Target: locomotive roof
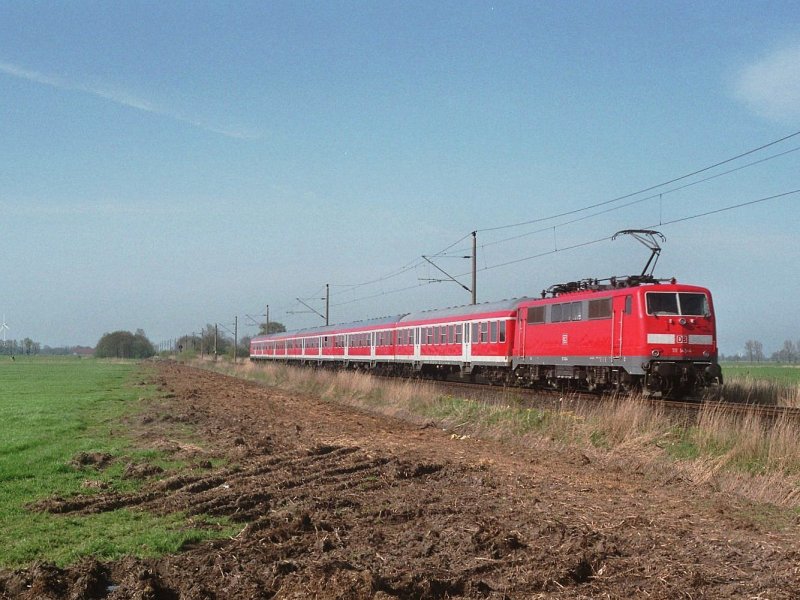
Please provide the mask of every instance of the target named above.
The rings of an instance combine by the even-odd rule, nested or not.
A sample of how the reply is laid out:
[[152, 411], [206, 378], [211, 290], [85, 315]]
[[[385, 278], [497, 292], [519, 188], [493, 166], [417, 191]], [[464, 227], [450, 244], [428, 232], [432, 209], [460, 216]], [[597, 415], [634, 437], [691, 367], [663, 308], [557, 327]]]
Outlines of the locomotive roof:
[[585, 299], [598, 296], [624, 295], [655, 291], [678, 291], [682, 290], [691, 291], [708, 291], [707, 288], [690, 284], [680, 283], [673, 278], [667, 279], [648, 281], [636, 284], [624, 283], [616, 285], [608, 284], [593, 286], [580, 287], [581, 282], [573, 282], [550, 287], [562, 287], [575, 286], [574, 289], [564, 289], [553, 294], [548, 290], [542, 291], [542, 296], [533, 298], [525, 298], [524, 301], [528, 302], [532, 301], [538, 303], [555, 303], [577, 299]]
[[521, 302], [530, 298], [519, 298], [485, 303], [474, 305], [468, 305], [423, 311], [408, 314], [401, 318], [399, 324], [404, 324], [412, 322], [447, 318], [452, 317], [469, 317], [480, 314], [515, 310]]

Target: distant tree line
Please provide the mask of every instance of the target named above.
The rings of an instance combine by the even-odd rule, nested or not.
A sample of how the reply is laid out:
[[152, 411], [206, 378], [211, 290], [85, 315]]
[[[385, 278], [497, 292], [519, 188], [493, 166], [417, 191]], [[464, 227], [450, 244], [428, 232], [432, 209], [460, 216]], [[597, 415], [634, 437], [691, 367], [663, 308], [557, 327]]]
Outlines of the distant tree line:
[[[104, 334], [97, 343], [94, 354], [98, 358], [148, 358], [156, 354], [155, 348], [143, 330], [139, 329], [134, 333], [121, 330]], [[212, 324], [207, 324], [202, 331], [177, 338], [175, 350], [207, 354], [213, 354], [216, 346], [217, 355], [233, 355], [233, 336], [223, 328], [217, 328]], [[92, 349], [82, 346], [71, 346], [51, 347], [32, 340], [30, 337], [22, 340], [9, 340], [4, 343], [0, 340], [0, 354], [11, 355], [62, 355], [87, 354]], [[268, 325], [264, 323], [259, 324], [259, 335], [284, 332], [286, 328], [281, 322], [270, 321]], [[240, 357], [249, 355], [250, 336], [243, 336], [238, 340], [237, 353]]]
[[0, 340], [0, 355], [32, 355], [65, 356], [77, 354], [91, 354], [94, 349], [83, 346], [66, 346], [52, 347], [48, 345], [44, 345], [29, 338], [25, 338], [22, 340], [7, 340], [4, 345]]
[[139, 329], [134, 333], [127, 331], [118, 331], [104, 334], [97, 343], [95, 350], [95, 356], [99, 358], [128, 358], [137, 359], [148, 358], [156, 354], [155, 350], [152, 344], [145, 334], [143, 330]]
[[795, 363], [800, 362], [800, 341], [796, 342], [796, 343], [790, 340], [785, 340], [781, 349], [773, 353], [771, 359], [776, 362], [785, 363]]
[[764, 352], [763, 344], [759, 340], [750, 339], [745, 342], [744, 352], [731, 355], [720, 354], [720, 360], [735, 362], [741, 361], [752, 362], [773, 362], [787, 364], [795, 364], [800, 363], [800, 341], [785, 340], [782, 347], [778, 350], [774, 352], [767, 358]]
[[2, 341], [0, 339], [0, 346], [2, 346], [2, 353], [9, 355], [34, 355], [39, 354], [42, 350], [40, 343], [26, 337], [22, 340], [7, 340], [4, 346]]

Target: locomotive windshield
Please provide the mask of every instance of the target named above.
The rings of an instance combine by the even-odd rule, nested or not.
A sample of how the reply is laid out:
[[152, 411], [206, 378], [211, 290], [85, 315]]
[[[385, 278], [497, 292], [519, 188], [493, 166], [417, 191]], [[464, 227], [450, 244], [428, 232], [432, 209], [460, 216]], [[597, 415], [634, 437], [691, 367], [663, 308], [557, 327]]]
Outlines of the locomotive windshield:
[[710, 314], [708, 302], [706, 295], [702, 293], [693, 293], [654, 292], [646, 294], [647, 302], [647, 313], [653, 315], [674, 315], [697, 316], [706, 316]]

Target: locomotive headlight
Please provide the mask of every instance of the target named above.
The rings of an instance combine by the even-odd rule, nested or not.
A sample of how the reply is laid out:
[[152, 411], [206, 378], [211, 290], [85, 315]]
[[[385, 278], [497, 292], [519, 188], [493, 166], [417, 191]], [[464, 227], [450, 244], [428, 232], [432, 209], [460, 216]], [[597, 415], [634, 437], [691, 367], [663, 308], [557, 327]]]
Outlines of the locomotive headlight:
[[706, 350], [707, 351], [703, 351], [703, 356], [706, 358], [710, 357], [710, 352]]
[[655, 358], [657, 358], [661, 355], [661, 351], [659, 349], [656, 349], [652, 350], [651, 355]]
[[681, 318], [679, 321], [680, 325], [686, 325], [687, 321], [685, 318]]

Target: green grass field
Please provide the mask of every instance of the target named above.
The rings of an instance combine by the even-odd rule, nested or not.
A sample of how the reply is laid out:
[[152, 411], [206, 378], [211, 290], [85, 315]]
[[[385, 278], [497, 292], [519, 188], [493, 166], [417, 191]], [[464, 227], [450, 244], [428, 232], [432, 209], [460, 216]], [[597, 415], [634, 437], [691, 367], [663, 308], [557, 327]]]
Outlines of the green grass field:
[[[142, 386], [144, 374], [141, 367], [132, 363], [66, 358], [19, 358], [13, 362], [7, 357], [0, 357], [0, 534], [0, 566], [17, 567], [36, 561], [49, 561], [64, 566], [87, 554], [110, 560], [125, 555], [148, 556], [177, 551], [184, 544], [231, 533], [227, 524], [189, 522], [181, 515], [159, 516], [132, 510], [119, 510], [93, 515], [55, 515], [26, 508], [31, 504], [47, 498], [96, 493], [83, 484], [88, 480], [108, 485], [107, 490], [130, 490], [139, 484], [120, 478], [125, 461], [154, 462], [167, 467], [171, 466], [167, 458], [150, 451], [136, 450], [126, 436], [121, 419], [140, 410], [142, 398], [152, 397], [156, 392], [152, 387]], [[71, 460], [81, 452], [102, 452], [121, 459], [104, 469], [72, 466]]]
[[721, 364], [725, 378], [750, 378], [756, 380], [766, 380], [788, 385], [800, 385], [800, 365], [784, 365], [757, 363], [742, 363], [726, 362]]

